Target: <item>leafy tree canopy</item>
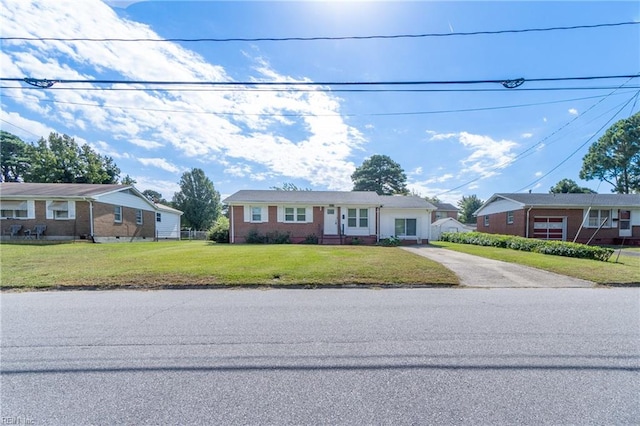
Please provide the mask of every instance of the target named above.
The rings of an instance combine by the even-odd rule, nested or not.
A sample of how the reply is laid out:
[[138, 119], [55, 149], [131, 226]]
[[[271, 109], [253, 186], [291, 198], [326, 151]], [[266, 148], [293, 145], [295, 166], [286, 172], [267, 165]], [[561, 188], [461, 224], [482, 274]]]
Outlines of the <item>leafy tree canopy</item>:
[[406, 185], [407, 176], [401, 166], [386, 155], [374, 155], [363, 162], [363, 164], [355, 170], [351, 177], [354, 184], [353, 191], [375, 191], [380, 195], [409, 194]]
[[186, 172], [181, 176], [180, 185], [181, 190], [174, 195], [173, 202], [175, 207], [183, 212], [182, 220], [184, 225], [189, 226], [197, 230], [207, 230], [213, 224], [220, 214], [220, 193], [216, 191], [212, 182], [205, 174], [204, 171], [198, 168], [194, 168], [190, 172]]
[[468, 224], [471, 223], [475, 223], [476, 219], [474, 218], [473, 213], [481, 207], [485, 203], [474, 194], [469, 196], [463, 196], [461, 200], [458, 201], [459, 213], [459, 218], [460, 222]]
[[427, 197], [424, 197], [425, 200], [435, 205], [441, 203], [441, 200], [435, 196], [433, 197], [425, 196]]
[[145, 197], [153, 202], [163, 204], [168, 206], [169, 202], [163, 198], [162, 194], [156, 191], [152, 190], [144, 190], [142, 193]]
[[0, 154], [1, 176], [2, 182], [17, 182], [24, 178], [24, 175], [29, 166], [28, 145], [17, 136], [5, 131], [0, 131]]
[[550, 188], [550, 193], [595, 193], [597, 192], [589, 188], [584, 187], [580, 187], [576, 182], [570, 179], [565, 178], [558, 182], [557, 184]]
[[599, 140], [592, 144], [584, 158], [579, 177], [586, 180], [597, 179], [611, 184], [614, 188], [612, 192], [626, 194], [634, 192], [640, 192], [640, 112], [628, 118], [619, 121], [612, 125]]
[[293, 183], [284, 183], [281, 187], [275, 186], [270, 187], [270, 189], [280, 191], [311, 191], [311, 189], [307, 188], [303, 188], [299, 187]]

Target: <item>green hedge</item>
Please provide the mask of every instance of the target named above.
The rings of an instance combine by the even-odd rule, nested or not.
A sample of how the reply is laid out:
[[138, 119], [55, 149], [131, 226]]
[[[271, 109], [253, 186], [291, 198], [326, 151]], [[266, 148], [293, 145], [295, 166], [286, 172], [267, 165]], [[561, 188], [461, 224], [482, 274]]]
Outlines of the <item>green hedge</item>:
[[465, 244], [496, 247], [547, 254], [571, 257], [604, 261], [608, 261], [614, 251], [613, 249], [568, 242], [543, 240], [527, 238], [517, 236], [494, 234], [489, 234], [477, 232], [470, 232], [468, 233], [444, 233], [439, 237], [443, 241]]

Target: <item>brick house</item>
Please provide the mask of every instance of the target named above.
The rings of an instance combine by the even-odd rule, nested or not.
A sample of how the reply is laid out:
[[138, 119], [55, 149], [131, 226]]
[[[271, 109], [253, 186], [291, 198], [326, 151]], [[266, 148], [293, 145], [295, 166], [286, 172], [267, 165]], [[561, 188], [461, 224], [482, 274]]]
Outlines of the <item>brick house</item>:
[[606, 245], [611, 244], [640, 244], [640, 194], [546, 194], [524, 193], [496, 193], [473, 214], [477, 217], [477, 231], [497, 234], [516, 235], [524, 237]]
[[374, 192], [358, 191], [285, 191], [263, 190], [241, 190], [222, 201], [229, 206], [231, 243], [244, 243], [251, 231], [264, 235], [271, 233], [288, 234], [292, 243], [300, 243], [314, 236], [322, 244], [350, 244], [356, 241], [365, 244], [373, 244], [383, 238], [396, 236], [408, 244], [428, 242], [430, 235], [431, 213], [436, 207], [423, 199], [415, 196], [381, 196]]
[[153, 203], [132, 186], [112, 184], [20, 183], [0, 183], [0, 225], [3, 231], [2, 239], [14, 238], [58, 240], [91, 239], [96, 242], [135, 241], [153, 241], [157, 239], [179, 239], [180, 221], [181, 212], [166, 206]]
[[436, 221], [441, 219], [450, 218], [458, 220], [459, 209], [451, 204], [447, 203], [435, 203], [434, 205], [437, 209], [432, 212], [432, 219], [431, 217], [432, 222], [436, 222]]

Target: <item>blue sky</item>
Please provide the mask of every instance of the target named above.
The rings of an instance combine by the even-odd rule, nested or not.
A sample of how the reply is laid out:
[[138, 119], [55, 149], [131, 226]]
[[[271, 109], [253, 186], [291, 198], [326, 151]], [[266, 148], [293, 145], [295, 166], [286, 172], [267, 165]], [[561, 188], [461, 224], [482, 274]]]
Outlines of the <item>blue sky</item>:
[[[143, 85], [58, 83], [51, 89], [34, 89], [21, 82], [2, 81], [0, 127], [30, 142], [54, 132], [65, 133], [113, 158], [122, 171], [136, 179], [138, 190], [154, 189], [170, 200], [183, 173], [195, 167], [203, 169], [223, 196], [241, 189], [267, 189], [287, 182], [316, 190], [351, 190], [351, 173], [370, 155], [387, 154], [407, 171], [409, 189], [419, 194], [455, 203], [464, 195], [475, 194], [485, 200], [495, 192], [546, 191], [563, 177], [606, 194], [612, 188], [606, 183], [580, 181], [578, 175], [586, 150], [611, 124], [640, 110], [640, 101], [636, 102], [640, 78], [579, 81], [529, 82], [510, 90], [496, 83], [465, 85], [386, 86], [375, 89], [433, 89], [420, 92], [343, 92], [336, 86], [306, 86], [305, 91], [281, 87], [279, 91], [231, 90], [199, 86], [157, 86], [145, 91]], [[355, 40], [192, 42], [54, 41], [2, 40], [0, 75], [4, 78], [23, 78], [132, 81], [319, 82], [461, 81], [631, 75], [640, 73], [640, 24], [601, 28], [485, 35]], [[61, 38], [150, 39], [331, 37], [472, 32], [576, 26], [640, 21], [640, 2], [614, 2], [283, 2], [47, 1], [1, 0], [0, 23], [2, 37]]]

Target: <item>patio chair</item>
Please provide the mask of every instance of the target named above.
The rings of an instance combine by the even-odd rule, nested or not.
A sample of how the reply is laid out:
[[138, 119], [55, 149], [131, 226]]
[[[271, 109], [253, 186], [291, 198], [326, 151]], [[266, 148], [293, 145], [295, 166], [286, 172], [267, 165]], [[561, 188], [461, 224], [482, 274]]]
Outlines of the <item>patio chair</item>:
[[38, 239], [43, 236], [47, 228], [47, 226], [45, 225], [36, 225], [33, 231], [36, 237], [36, 239]]
[[19, 233], [23, 226], [21, 225], [11, 225], [6, 231], [5, 229], [5, 234], [7, 234], [12, 238], [16, 237]]

